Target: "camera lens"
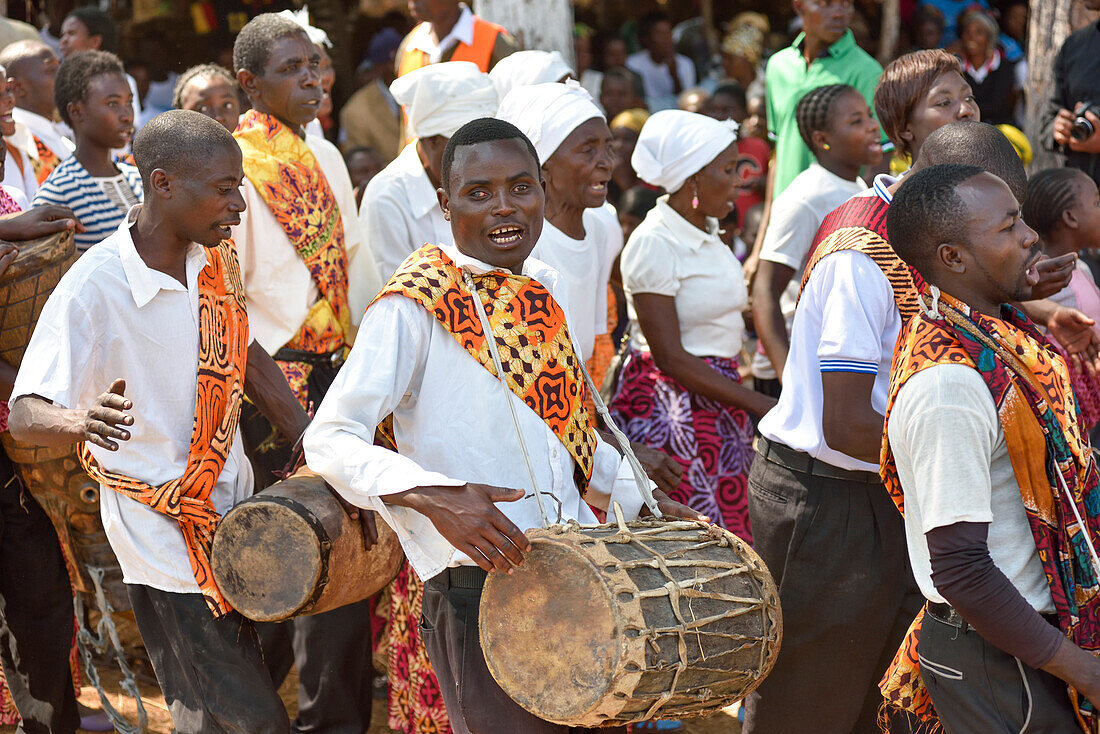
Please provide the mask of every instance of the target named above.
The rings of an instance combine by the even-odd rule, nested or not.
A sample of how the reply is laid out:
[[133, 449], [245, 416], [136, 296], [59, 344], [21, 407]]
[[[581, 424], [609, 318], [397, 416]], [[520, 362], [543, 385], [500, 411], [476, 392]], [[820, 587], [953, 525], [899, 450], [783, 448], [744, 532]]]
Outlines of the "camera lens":
[[1084, 141], [1091, 137], [1095, 131], [1093, 124], [1083, 115], [1078, 115], [1075, 120], [1071, 133], [1071, 137], [1078, 141]]

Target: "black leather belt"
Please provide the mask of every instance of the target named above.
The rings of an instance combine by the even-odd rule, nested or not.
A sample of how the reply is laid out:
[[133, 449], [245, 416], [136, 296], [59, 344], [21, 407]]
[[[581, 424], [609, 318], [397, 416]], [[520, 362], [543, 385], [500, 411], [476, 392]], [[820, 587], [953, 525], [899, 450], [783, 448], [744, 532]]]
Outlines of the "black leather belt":
[[442, 588], [483, 589], [489, 573], [477, 566], [464, 566], [450, 567], [445, 569], [427, 582]]
[[274, 360], [288, 362], [301, 362], [314, 365], [327, 366], [338, 368], [343, 365], [345, 350], [341, 349], [327, 353], [318, 353], [282, 347], [273, 356]]
[[[948, 604], [926, 601], [926, 613], [937, 620], [964, 632], [974, 630], [974, 627], [967, 622], [958, 611]], [[1049, 623], [1057, 628], [1059, 624], [1056, 614], [1040, 614]]]
[[883, 479], [875, 472], [850, 470], [842, 469], [815, 458], [806, 453], [791, 448], [783, 444], [770, 441], [761, 435], [756, 438], [756, 450], [765, 460], [799, 473], [851, 482], [881, 484]]

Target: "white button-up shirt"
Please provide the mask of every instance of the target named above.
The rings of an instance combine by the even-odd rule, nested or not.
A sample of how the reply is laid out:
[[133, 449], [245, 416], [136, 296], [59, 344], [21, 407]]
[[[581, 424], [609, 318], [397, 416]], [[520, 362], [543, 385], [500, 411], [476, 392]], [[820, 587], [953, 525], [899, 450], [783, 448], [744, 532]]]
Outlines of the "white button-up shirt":
[[[542, 525], [506, 399], [512, 400], [550, 522], [574, 518], [589, 523], [596, 519], [573, 483], [573, 458], [544, 421], [461, 346], [433, 315], [412, 299], [390, 294], [373, 305], [362, 322], [360, 336], [305, 435], [304, 445], [308, 464], [351, 503], [376, 510], [398, 534], [407, 557], [422, 580], [430, 578], [449, 566], [470, 565], [474, 562], [451, 546], [422, 513], [382, 502], [382, 497], [423, 486], [460, 486], [469, 482], [523, 489], [529, 493], [521, 501], [500, 503], [496, 506], [523, 531]], [[587, 500], [599, 508], [618, 501], [628, 519], [635, 518], [642, 502], [628, 465], [611, 446], [599, 440]], [[543, 263], [528, 258], [522, 273], [541, 282], [557, 298], [561, 290], [558, 275]], [[392, 412], [400, 454], [373, 445], [376, 424]], [[457, 266], [481, 273], [491, 267], [463, 255], [451, 246], [442, 248]]]
[[23, 125], [61, 160], [68, 158], [75, 151], [75, 145], [62, 131], [59, 124], [36, 113], [25, 109], [16, 107], [13, 111], [13, 117], [16, 123]]
[[388, 280], [406, 258], [413, 252], [425, 244], [452, 244], [451, 228], [439, 206], [436, 190], [418, 157], [415, 144], [410, 142], [399, 155], [367, 184], [359, 212], [359, 223], [366, 246], [376, 255], [383, 280]]
[[439, 63], [444, 53], [449, 49], [459, 43], [470, 45], [473, 41], [474, 31], [474, 15], [465, 3], [460, 3], [460, 16], [449, 34], [445, 36], [436, 44], [431, 35], [431, 24], [425, 22], [418, 25], [408, 43], [408, 48], [420, 50], [428, 54], [430, 63]]
[[[308, 268], [265, 202], [247, 178], [241, 189], [247, 208], [241, 215], [241, 224], [233, 228], [233, 236], [238, 252], [247, 299], [251, 330], [255, 340], [272, 355], [295, 335], [320, 295]], [[314, 155], [335, 195], [343, 223], [348, 264], [348, 295], [353, 325], [357, 325], [368, 304], [381, 287], [377, 264], [373, 255], [360, 236], [354, 192], [346, 166], [338, 149], [326, 140], [307, 134], [305, 141]]]
[[[37, 323], [14, 385], [13, 396], [38, 395], [66, 408], [88, 409], [116, 378], [126, 379], [125, 395], [133, 402], [131, 437], [114, 452], [87, 444], [101, 467], [155, 485], [183, 476], [186, 465], [195, 414], [199, 335], [197, 278], [208, 259], [204, 248], [193, 243], [186, 260], [186, 286], [165, 273], [149, 268], [136, 250], [126, 222], [118, 231], [80, 257], [62, 279], [48, 300]], [[124, 581], [172, 592], [199, 593], [178, 522], [134, 499], [101, 487], [101, 513], [106, 534], [123, 572]], [[238, 432], [211, 496], [214, 508], [221, 515], [253, 492], [253, 475]]]

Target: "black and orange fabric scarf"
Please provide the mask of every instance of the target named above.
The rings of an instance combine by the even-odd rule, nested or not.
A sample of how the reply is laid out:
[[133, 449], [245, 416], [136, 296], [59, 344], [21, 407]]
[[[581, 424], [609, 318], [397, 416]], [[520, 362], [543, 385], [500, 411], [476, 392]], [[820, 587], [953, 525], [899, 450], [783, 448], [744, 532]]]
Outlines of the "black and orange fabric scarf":
[[36, 136], [32, 136], [33, 140], [36, 147], [37, 157], [32, 159], [32, 165], [37, 183], [41, 185], [53, 171], [60, 164], [61, 160], [51, 148], [44, 143]]
[[91, 477], [114, 491], [132, 498], [177, 521], [184, 537], [193, 574], [212, 614], [221, 616], [232, 610], [215, 583], [210, 564], [210, 553], [214, 530], [220, 518], [209, 498], [223, 469], [236, 434], [243, 397], [249, 333], [243, 286], [233, 242], [228, 241], [207, 250], [208, 262], [198, 276], [199, 344], [195, 417], [185, 470], [181, 477], [157, 486], [100, 467], [85, 443], [81, 445], [79, 454], [82, 465]]
[[[1087, 437], [1082, 433], [1068, 369], [1062, 357], [1019, 310], [1003, 304], [1000, 319], [985, 316], [945, 294], [940, 294], [935, 318], [923, 309], [902, 328], [893, 361], [886, 415], [887, 427], [897, 394], [910, 376], [938, 364], [964, 364], [979, 371], [994, 401], [1039, 558], [1045, 572], [1062, 632], [1078, 646], [1094, 654], [1100, 653], [1100, 584], [1084, 536], [1100, 540], [1100, 495], [1097, 469]], [[921, 680], [917, 651], [924, 610], [916, 618], [880, 686], [888, 705], [915, 715], [929, 731], [939, 728], [931, 697]], [[898, 509], [904, 514], [904, 495], [885, 429], [880, 464], [882, 477]], [[1093, 732], [1097, 721], [1095, 706], [1070, 688], [1070, 698], [1083, 732]], [[1074, 507], [1085, 525], [1078, 524]]]
[[[345, 347], [351, 331], [350, 309], [348, 299], [348, 261], [341, 212], [334, 193], [316, 158], [304, 140], [275, 117], [250, 110], [241, 119], [234, 135], [242, 149], [245, 174], [266, 204], [309, 270], [322, 297], [312, 307], [295, 335], [285, 346], [290, 349], [321, 354], [335, 352]], [[279, 361], [280, 365], [292, 389], [306, 408], [307, 382], [313, 367], [308, 363]]]
[[896, 305], [904, 324], [919, 311], [918, 294], [923, 283], [919, 275], [897, 256], [887, 239], [885, 222], [889, 204], [877, 196], [854, 197], [827, 216], [819, 229], [803, 274], [800, 292], [804, 289], [813, 270], [819, 262], [833, 253], [850, 250], [862, 252], [870, 257], [886, 276], [892, 288]]
[[[506, 386], [545, 422], [569, 452], [575, 463], [575, 479], [583, 497], [592, 474], [597, 437], [585, 402], [586, 386], [561, 307], [543, 285], [529, 277], [498, 271], [472, 275], [498, 347]], [[394, 293], [414, 300], [430, 312], [473, 358], [496, 377], [496, 370], [472, 296], [464, 285], [462, 272], [438, 246], [426, 245], [410, 255], [374, 300]]]

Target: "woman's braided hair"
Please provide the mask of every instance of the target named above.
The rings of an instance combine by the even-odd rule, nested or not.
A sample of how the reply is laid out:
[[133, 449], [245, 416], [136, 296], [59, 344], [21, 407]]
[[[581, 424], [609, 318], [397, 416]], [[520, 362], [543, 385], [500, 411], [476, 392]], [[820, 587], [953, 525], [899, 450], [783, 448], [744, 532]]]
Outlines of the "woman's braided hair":
[[1051, 168], [1040, 171], [1032, 176], [1028, 181], [1026, 198], [1022, 208], [1023, 220], [1042, 237], [1047, 237], [1061, 221], [1064, 213], [1075, 204], [1075, 193], [1073, 181], [1086, 175], [1080, 169], [1068, 168]]
[[182, 94], [189, 83], [196, 79], [210, 77], [223, 79], [233, 90], [237, 91], [237, 81], [230, 71], [217, 64], [211, 63], [206, 63], [190, 67], [179, 76], [173, 92], [173, 108], [182, 109]]
[[828, 126], [835, 102], [847, 92], [859, 92], [854, 87], [844, 84], [834, 84], [815, 88], [802, 97], [797, 104], [795, 112], [795, 117], [800, 135], [808, 148], [816, 154], [812, 140], [813, 133], [824, 129]]

